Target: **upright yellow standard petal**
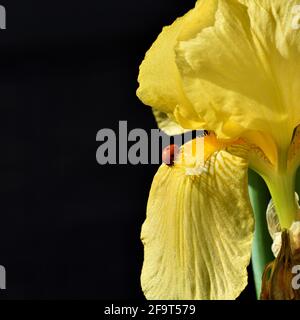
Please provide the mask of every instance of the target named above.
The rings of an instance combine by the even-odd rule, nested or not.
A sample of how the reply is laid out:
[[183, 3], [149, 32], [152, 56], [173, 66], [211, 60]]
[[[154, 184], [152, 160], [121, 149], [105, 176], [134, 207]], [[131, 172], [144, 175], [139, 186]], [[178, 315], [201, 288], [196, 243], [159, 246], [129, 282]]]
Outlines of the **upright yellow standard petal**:
[[177, 42], [176, 53], [176, 60], [183, 86], [183, 90], [199, 116], [207, 124], [204, 128], [214, 130], [220, 138], [230, 138], [241, 136], [248, 130], [263, 132], [270, 134], [279, 147], [286, 149], [290, 142], [294, 128], [300, 123], [300, 110], [299, 106], [300, 96], [300, 65], [299, 61], [300, 51], [300, 30], [294, 29], [292, 23], [294, 16], [293, 7], [299, 3], [293, 0], [259, 0], [255, 1], [219, 0], [214, 25], [206, 28], [201, 29], [185, 41]]
[[[142, 239], [144, 246], [144, 262], [141, 279], [143, 291], [148, 299], [235, 299], [247, 285], [247, 268], [250, 258], [253, 224], [252, 210], [249, 201], [247, 187], [247, 159], [224, 150], [219, 150], [214, 152], [197, 175], [189, 176], [181, 163], [170, 167], [163, 165], [159, 168], [152, 185], [147, 208], [147, 217], [142, 229]], [[237, 151], [242, 147], [236, 146]]]
[[[181, 78], [175, 60], [175, 51], [174, 49], [179, 37], [185, 38], [194, 33], [194, 30], [198, 30], [199, 28], [213, 24], [216, 5], [217, 0], [203, 0], [193, 9], [184, 16], [176, 20], [171, 26], [165, 27], [146, 55], [144, 60], [140, 67], [140, 71], [138, 81], [140, 85], [137, 91], [138, 97], [146, 104], [158, 109], [166, 115], [172, 115], [176, 122], [180, 124], [174, 134], [181, 133], [183, 127], [189, 129], [199, 129], [203, 128], [203, 122], [194, 110], [190, 102], [187, 98], [183, 90]], [[171, 132], [174, 132], [174, 124]]]

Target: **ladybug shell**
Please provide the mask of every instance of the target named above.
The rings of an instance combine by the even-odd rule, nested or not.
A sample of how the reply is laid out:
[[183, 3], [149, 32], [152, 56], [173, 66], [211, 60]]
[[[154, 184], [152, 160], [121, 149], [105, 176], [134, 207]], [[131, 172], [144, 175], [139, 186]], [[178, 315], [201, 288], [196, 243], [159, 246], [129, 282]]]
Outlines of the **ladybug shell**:
[[179, 147], [175, 144], [171, 144], [163, 149], [162, 156], [162, 161], [166, 164], [170, 166], [174, 164], [174, 161], [179, 151]]

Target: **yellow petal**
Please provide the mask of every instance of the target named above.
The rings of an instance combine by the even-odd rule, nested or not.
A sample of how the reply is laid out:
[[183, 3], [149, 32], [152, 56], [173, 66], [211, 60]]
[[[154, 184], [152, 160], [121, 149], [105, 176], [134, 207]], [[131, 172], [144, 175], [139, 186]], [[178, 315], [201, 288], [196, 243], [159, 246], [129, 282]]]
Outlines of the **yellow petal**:
[[194, 35], [184, 41], [179, 42], [176, 49], [176, 59], [183, 85], [183, 90], [201, 119], [206, 123], [205, 128], [214, 130], [220, 138], [231, 138], [242, 135], [246, 130], [251, 130], [270, 133], [277, 143], [286, 147], [290, 142], [294, 128], [300, 123], [300, 110], [299, 106], [300, 96], [300, 65], [299, 61], [300, 49], [300, 30], [292, 29], [292, 22], [294, 18], [293, 7], [299, 1], [283, 0], [238, 1], [232, 0], [219, 0], [216, 15], [216, 20], [213, 26], [198, 30]]
[[157, 123], [158, 127], [168, 135], [172, 136], [173, 135], [177, 135], [182, 134], [188, 131], [189, 131], [189, 129], [185, 129], [180, 126], [175, 120], [171, 118], [172, 116], [165, 113], [157, 109], [153, 109], [153, 113]]
[[270, 135], [266, 133], [264, 133], [257, 131], [248, 131], [250, 132], [245, 132], [243, 133], [243, 137], [249, 145], [250, 145], [257, 149], [258, 148], [263, 151], [265, 156], [269, 161], [274, 166], [278, 159], [277, 158], [278, 154], [277, 153], [277, 147], [274, 141]]
[[[146, 55], [144, 60], [140, 67], [140, 71], [138, 81], [140, 85], [137, 91], [138, 97], [146, 104], [158, 109], [166, 114], [173, 114], [175, 119], [183, 127], [187, 129], [199, 129], [203, 128], [203, 121], [195, 112], [190, 102], [183, 91], [181, 79], [178, 69], [175, 62], [175, 53], [174, 48], [177, 43], [178, 36], [185, 38], [196, 29], [212, 24], [214, 20], [214, 9], [216, 0], [205, 0], [200, 2], [197, 6], [182, 17], [177, 19], [171, 26], [165, 27]], [[200, 11], [207, 13], [200, 16]]]
[[[185, 170], [193, 168], [196, 169], [200, 166], [204, 166], [206, 160], [208, 160], [211, 155], [215, 152], [230, 146], [234, 142], [230, 143], [222, 142], [221, 140], [217, 139], [214, 133], [210, 132], [209, 134], [204, 137], [199, 137], [188, 142], [183, 145], [185, 146], [181, 148], [179, 155], [175, 158], [176, 167], [185, 169]], [[238, 141], [233, 141], [236, 143]]]
[[[246, 268], [249, 263], [250, 257], [253, 228], [252, 210], [248, 199], [247, 182], [247, 160], [240, 156], [235, 156], [224, 150], [220, 150], [213, 153], [211, 157], [207, 160], [201, 174], [194, 176], [187, 176], [184, 166], [175, 164], [172, 168], [165, 165], [160, 167], [155, 177], [151, 189], [147, 209], [147, 217], [142, 229], [142, 239], [144, 246], [144, 262], [141, 279], [143, 291], [148, 299], [235, 299], [241, 292], [247, 284], [247, 272]], [[234, 146], [230, 152], [242, 152], [240, 146]]]

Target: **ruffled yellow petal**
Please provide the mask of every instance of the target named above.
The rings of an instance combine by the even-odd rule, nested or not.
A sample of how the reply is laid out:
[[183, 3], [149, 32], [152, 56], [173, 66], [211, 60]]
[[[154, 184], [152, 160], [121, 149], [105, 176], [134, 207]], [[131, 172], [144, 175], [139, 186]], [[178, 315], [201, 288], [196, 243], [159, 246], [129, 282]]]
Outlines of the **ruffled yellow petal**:
[[205, 0], [200, 2], [197, 6], [182, 17], [177, 19], [171, 26], [165, 27], [146, 55], [144, 60], [140, 67], [140, 71], [138, 81], [140, 85], [137, 91], [138, 97], [146, 104], [158, 109], [166, 114], [173, 114], [174, 119], [183, 127], [187, 129], [199, 129], [203, 128], [203, 121], [194, 110], [190, 102], [187, 98], [183, 90], [181, 78], [175, 60], [175, 53], [174, 48], [177, 43], [178, 37], [186, 38], [196, 30], [202, 27], [213, 24], [214, 18], [214, 9], [216, 5], [216, 0], [212, 1]]
[[183, 85], [183, 90], [198, 115], [206, 124], [205, 128], [215, 131], [220, 138], [231, 138], [243, 135], [247, 130], [251, 130], [269, 133], [280, 147], [286, 148], [290, 142], [294, 128], [300, 123], [300, 110], [299, 106], [300, 96], [300, 65], [299, 61], [300, 51], [300, 30], [292, 29], [292, 21], [294, 17], [293, 8], [298, 1], [283, 0], [253, 1], [219, 0], [214, 25], [209, 27], [200, 29], [184, 41], [179, 42], [176, 49], [176, 60]]
[[[244, 156], [244, 152], [241, 146], [235, 146], [227, 151], [223, 150], [215, 151], [206, 161], [202, 172], [193, 176], [186, 175], [186, 171], [182, 163], [172, 166], [162, 165], [157, 172], [152, 185], [147, 208], [147, 217], [142, 229], [142, 240], [145, 248], [144, 261], [141, 279], [143, 291], [148, 299], [235, 299], [241, 292], [247, 284], [247, 272], [246, 268], [249, 263], [250, 257], [253, 228], [252, 210], [248, 199], [247, 182], [247, 160]], [[219, 150], [220, 144], [211, 145], [210, 153], [214, 150]]]

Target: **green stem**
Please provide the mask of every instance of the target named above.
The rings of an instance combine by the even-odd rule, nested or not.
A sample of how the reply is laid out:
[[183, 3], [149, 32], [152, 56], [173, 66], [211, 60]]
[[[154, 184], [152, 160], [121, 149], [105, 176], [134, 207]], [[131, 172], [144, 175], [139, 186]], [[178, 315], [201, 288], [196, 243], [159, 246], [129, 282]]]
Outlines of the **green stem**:
[[252, 265], [254, 277], [256, 292], [258, 299], [260, 296], [262, 279], [262, 275], [266, 265], [274, 259], [271, 249], [272, 240], [269, 234], [267, 226], [266, 217], [266, 211], [268, 203], [270, 199], [270, 195], [267, 187], [264, 181], [258, 174], [251, 170], [249, 170], [249, 194], [251, 203], [253, 208], [255, 219], [255, 228], [253, 244], [252, 249]]

